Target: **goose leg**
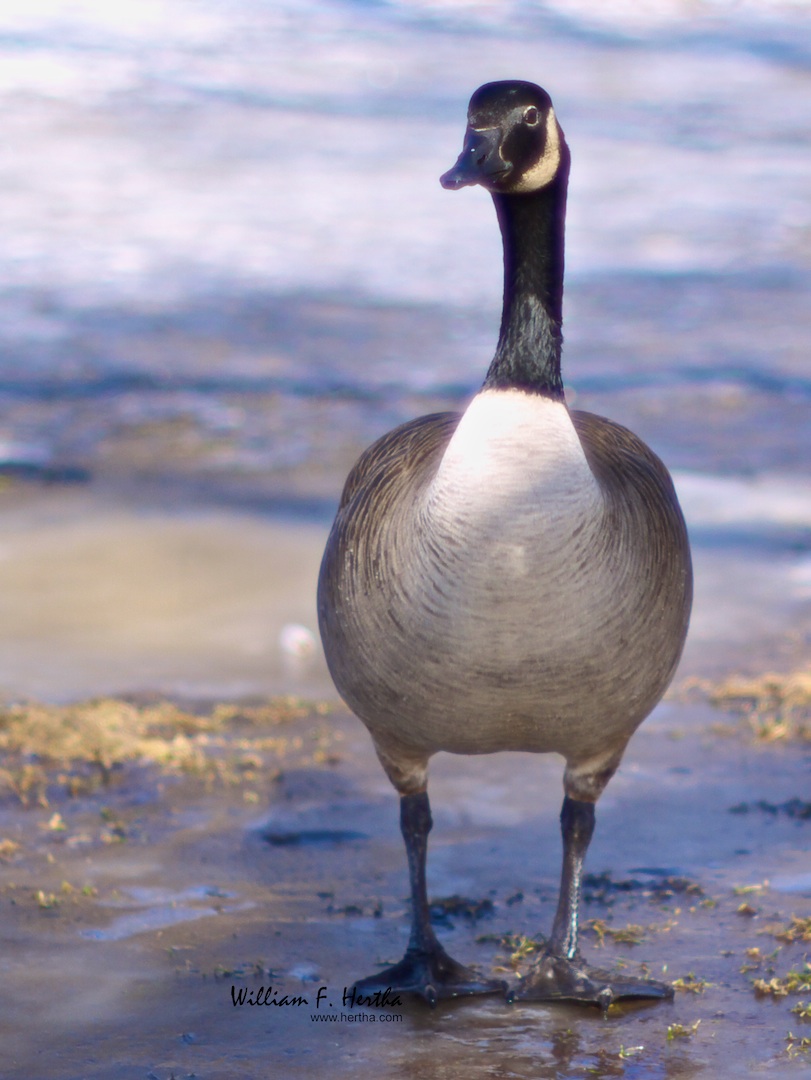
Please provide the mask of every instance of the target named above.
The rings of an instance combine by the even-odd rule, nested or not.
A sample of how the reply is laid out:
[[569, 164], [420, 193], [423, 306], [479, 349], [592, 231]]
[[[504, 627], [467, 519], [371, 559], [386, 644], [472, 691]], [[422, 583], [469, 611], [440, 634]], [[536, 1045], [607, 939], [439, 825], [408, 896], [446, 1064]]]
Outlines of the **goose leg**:
[[594, 830], [595, 812], [594, 803], [575, 800], [566, 795], [561, 814], [561, 826], [563, 838], [563, 862], [559, 900], [551, 936], [542, 955], [519, 985], [508, 993], [508, 1000], [567, 1000], [595, 1004], [606, 1010], [614, 1001], [626, 998], [672, 998], [674, 991], [669, 985], [644, 978], [635, 979], [593, 968], [583, 962], [578, 945], [579, 919], [583, 863]]
[[502, 981], [484, 979], [474, 971], [460, 964], [448, 955], [439, 943], [431, 925], [426, 883], [427, 836], [433, 824], [427, 792], [401, 796], [401, 829], [407, 853], [411, 891], [412, 923], [409, 943], [404, 957], [400, 962], [356, 983], [354, 988], [361, 994], [388, 989], [420, 995], [433, 1007], [439, 999], [466, 995], [504, 993], [507, 985]]

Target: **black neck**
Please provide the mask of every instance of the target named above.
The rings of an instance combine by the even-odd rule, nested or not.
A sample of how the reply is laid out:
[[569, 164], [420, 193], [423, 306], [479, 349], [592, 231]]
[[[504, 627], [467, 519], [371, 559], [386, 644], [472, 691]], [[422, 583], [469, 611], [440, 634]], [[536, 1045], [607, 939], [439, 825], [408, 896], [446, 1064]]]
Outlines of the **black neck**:
[[531, 194], [494, 194], [493, 198], [503, 238], [504, 254], [504, 296], [502, 320], [497, 349], [484, 383], [484, 389], [516, 388], [561, 400], [564, 396], [560, 369], [562, 336], [562, 305], [564, 262], [564, 231], [568, 162], [562, 162], [557, 175], [549, 185]]

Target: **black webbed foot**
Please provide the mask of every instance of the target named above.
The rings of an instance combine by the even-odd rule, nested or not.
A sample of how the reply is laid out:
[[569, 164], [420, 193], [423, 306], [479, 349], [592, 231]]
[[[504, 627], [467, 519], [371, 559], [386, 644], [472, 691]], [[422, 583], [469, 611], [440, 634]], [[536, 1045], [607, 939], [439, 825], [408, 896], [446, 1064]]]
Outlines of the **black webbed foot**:
[[671, 985], [641, 977], [635, 978], [590, 967], [577, 956], [570, 960], [547, 952], [533, 965], [525, 978], [508, 992], [507, 1001], [569, 1001], [594, 1004], [606, 1011], [612, 1003], [625, 999], [669, 999], [675, 995]]
[[559, 901], [551, 936], [544, 952], [532, 965], [526, 977], [508, 993], [507, 1001], [569, 1001], [596, 1005], [606, 1011], [613, 1002], [625, 999], [668, 999], [673, 997], [673, 988], [666, 984], [644, 978], [635, 978], [590, 967], [580, 957], [578, 946], [580, 897], [583, 862], [594, 829], [595, 817], [593, 804], [573, 799], [567, 795], [564, 800], [561, 817], [564, 852]]
[[485, 979], [476, 972], [460, 964], [447, 954], [437, 940], [430, 923], [430, 912], [426, 889], [425, 870], [428, 834], [432, 823], [427, 793], [420, 792], [401, 796], [401, 826], [409, 864], [412, 904], [412, 925], [410, 941], [404, 957], [400, 962], [356, 983], [354, 988], [359, 995], [382, 994], [387, 989], [420, 996], [433, 1007], [438, 1000], [464, 996], [500, 993], [504, 995], [508, 987], [504, 981]]
[[354, 988], [360, 996], [388, 990], [419, 995], [433, 1008], [438, 1000], [464, 996], [494, 994], [505, 994], [508, 985], [500, 980], [486, 979], [473, 970], [460, 964], [451, 957], [438, 945], [426, 951], [409, 948], [400, 962], [383, 970], [379, 973], [356, 982]]

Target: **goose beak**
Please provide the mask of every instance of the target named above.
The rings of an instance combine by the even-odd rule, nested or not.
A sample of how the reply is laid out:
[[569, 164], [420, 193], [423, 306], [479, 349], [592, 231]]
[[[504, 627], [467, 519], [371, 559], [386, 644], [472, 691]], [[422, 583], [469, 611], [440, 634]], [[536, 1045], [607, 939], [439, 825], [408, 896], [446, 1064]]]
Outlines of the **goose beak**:
[[440, 183], [446, 189], [455, 190], [465, 186], [480, 184], [487, 187], [488, 183], [503, 178], [511, 171], [511, 166], [500, 156], [501, 131], [498, 127], [479, 129], [468, 127], [462, 152], [454, 166], [440, 177]]

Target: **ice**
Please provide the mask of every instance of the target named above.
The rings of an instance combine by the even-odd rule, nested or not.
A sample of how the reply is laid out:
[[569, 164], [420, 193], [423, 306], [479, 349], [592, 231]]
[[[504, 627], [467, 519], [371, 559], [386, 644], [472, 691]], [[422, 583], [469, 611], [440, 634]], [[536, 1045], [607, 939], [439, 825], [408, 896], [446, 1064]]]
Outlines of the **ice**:
[[736, 525], [749, 526], [770, 525], [780, 528], [803, 527], [811, 529], [811, 481], [798, 477], [790, 477], [764, 473], [748, 477], [715, 476], [678, 472], [674, 477], [681, 504], [689, 523], [694, 527], [707, 527]]

